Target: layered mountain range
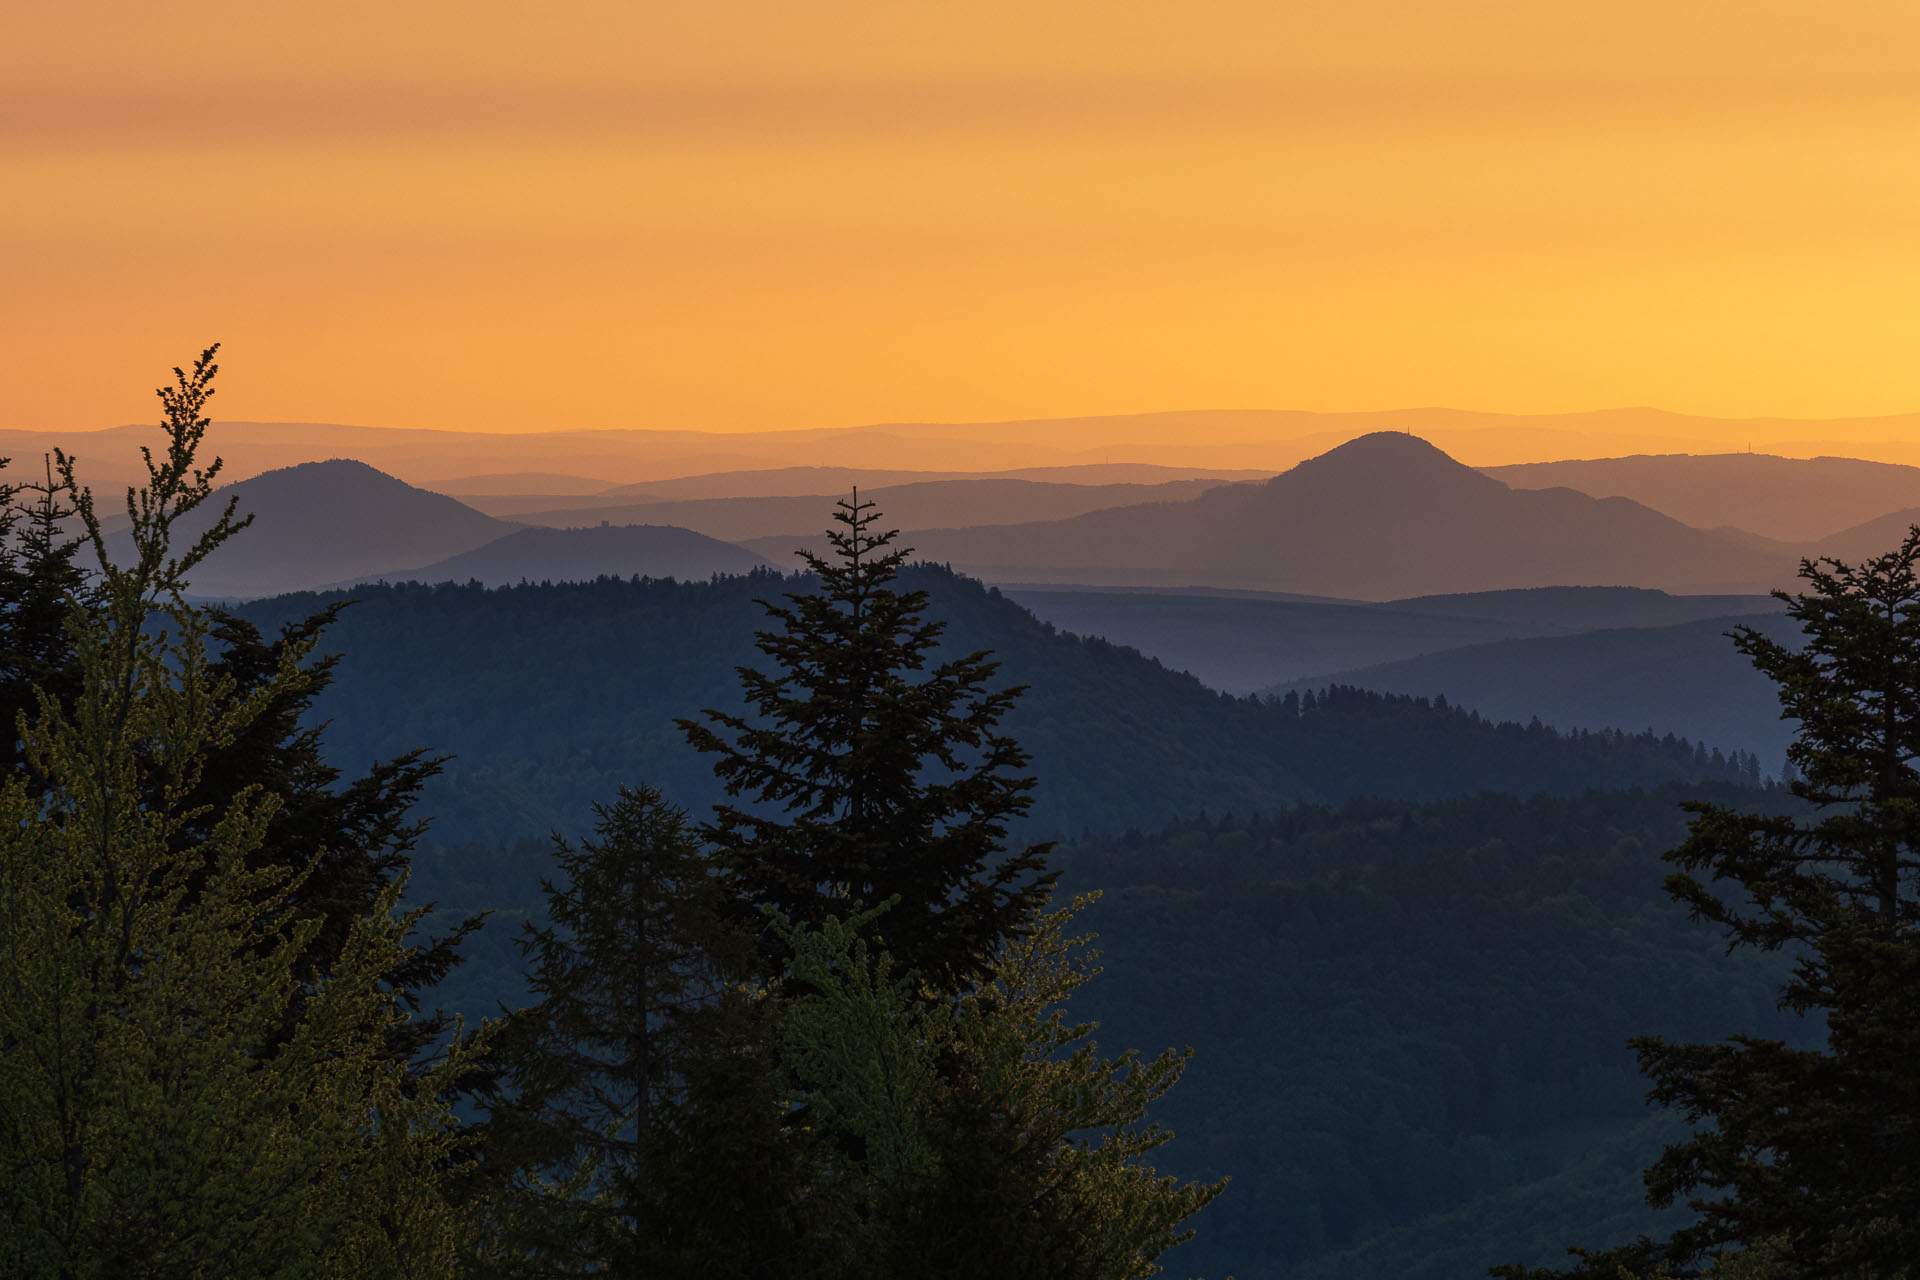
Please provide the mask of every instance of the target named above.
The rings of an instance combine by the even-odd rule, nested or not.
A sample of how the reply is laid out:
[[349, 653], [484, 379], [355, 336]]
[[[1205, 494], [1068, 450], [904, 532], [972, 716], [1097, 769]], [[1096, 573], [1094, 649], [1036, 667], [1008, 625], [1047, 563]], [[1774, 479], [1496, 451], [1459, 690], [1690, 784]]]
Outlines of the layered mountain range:
[[[504, 473], [467, 501], [407, 484], [356, 459], [312, 462], [261, 474], [221, 491], [253, 525], [198, 567], [195, 587], [205, 596], [242, 597], [378, 582], [474, 582], [487, 586], [632, 577], [686, 581], [794, 566], [795, 549], [822, 551], [841, 482], [877, 507], [915, 554], [1001, 586], [1015, 602], [1058, 629], [1124, 644], [1227, 693], [1299, 691], [1334, 684], [1451, 700], [1501, 718], [1538, 717], [1561, 728], [1651, 728], [1777, 757], [1790, 730], [1756, 694], [1755, 679], [1724, 637], [1736, 625], [1785, 626], [1769, 590], [1792, 587], [1802, 555], [1858, 560], [1891, 548], [1920, 517], [1920, 469], [1831, 458], [1649, 456], [1476, 471], [1413, 435], [1374, 431], [1267, 478], [1169, 472], [1127, 464], [918, 479], [882, 468], [783, 468], [713, 474], [565, 494], [566, 476]], [[215, 503], [187, 522], [191, 533], [212, 521]], [[124, 531], [109, 548], [126, 555]]]
[[[1688, 594], [1760, 594], [1790, 584], [1803, 554], [1857, 559], [1888, 547], [1920, 513], [1920, 469], [1834, 459], [1636, 458], [1479, 472], [1413, 435], [1374, 431], [1265, 479], [1155, 473], [1123, 482], [1073, 469], [870, 484], [859, 492], [920, 556], [992, 582], [1139, 589], [1241, 590], [1360, 601], [1557, 586], [1632, 587]], [[791, 469], [695, 477], [645, 488], [608, 486], [593, 494], [488, 493], [465, 501], [407, 484], [360, 461], [336, 459], [267, 472], [226, 489], [256, 528], [208, 560], [196, 585], [209, 595], [254, 595], [376, 579], [473, 577], [486, 582], [624, 575], [695, 577], [791, 563], [795, 549], [820, 550], [840, 493], [790, 491], [848, 480], [894, 479], [899, 472]], [[1825, 533], [1783, 540], [1727, 524], [1703, 529], [1652, 504], [1709, 518], [1746, 512], [1749, 525]], [[1803, 504], [1784, 514], [1774, 494], [1795, 475], [1807, 479]], [[1586, 486], [1517, 487], [1499, 476], [1535, 484], [1565, 478]], [[1604, 491], [1630, 487], [1650, 501]], [[500, 476], [531, 485], [539, 476]]]
[[1060, 521], [915, 533], [917, 552], [989, 580], [1238, 587], [1364, 599], [1548, 585], [1632, 585], [1687, 592], [1761, 592], [1789, 581], [1796, 558], [1793, 548], [1694, 528], [1625, 498], [1595, 498], [1567, 488], [1517, 490], [1461, 464], [1418, 437], [1382, 432], [1359, 437], [1259, 485], [1216, 488], [1190, 501], [1111, 509]]
[[[415, 484], [453, 493], [590, 495], [613, 485], [648, 484], [710, 473], [802, 468], [887, 470], [926, 477], [1038, 468], [1156, 465], [1189, 472], [1241, 469], [1275, 473], [1365, 433], [1413, 432], [1474, 466], [1549, 458], [1603, 458], [1656, 453], [1720, 454], [1757, 449], [1794, 458], [1839, 454], [1904, 463], [1920, 463], [1920, 414], [1829, 420], [1717, 419], [1642, 408], [1521, 416], [1430, 407], [1377, 412], [1335, 413], [1272, 410], [1184, 411], [993, 422], [896, 423], [745, 432], [674, 429], [581, 429], [542, 421], [520, 432], [401, 429], [318, 423], [222, 421], [211, 438], [234, 480], [319, 458], [354, 457]], [[28, 461], [57, 446], [78, 457], [84, 478], [104, 490], [139, 481], [138, 445], [159, 443], [156, 427], [132, 424], [91, 433], [0, 429], [0, 455]]]

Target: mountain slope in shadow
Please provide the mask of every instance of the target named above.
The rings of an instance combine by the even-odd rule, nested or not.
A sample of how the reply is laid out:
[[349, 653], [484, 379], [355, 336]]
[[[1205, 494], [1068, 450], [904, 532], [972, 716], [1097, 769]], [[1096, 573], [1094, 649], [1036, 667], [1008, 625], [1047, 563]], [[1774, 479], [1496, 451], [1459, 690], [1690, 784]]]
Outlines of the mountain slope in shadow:
[[[876, 502], [889, 528], [974, 527], [1066, 518], [1101, 509], [1191, 498], [1220, 485], [1222, 480], [1192, 479], [1153, 484], [1097, 484], [1045, 483], [1024, 479], [984, 478], [928, 481], [859, 489], [860, 500]], [[736, 497], [656, 501], [619, 506], [557, 507], [514, 515], [523, 523], [561, 528], [585, 527], [606, 520], [617, 524], [638, 521], [673, 524], [728, 541], [782, 537], [802, 542], [828, 525], [841, 494], [774, 497]]]
[[1849, 564], [1857, 564], [1896, 549], [1912, 528], [1920, 524], [1920, 505], [1905, 509], [1897, 510], [1843, 530], [1821, 540], [1815, 550], [1819, 556], [1833, 558]]
[[687, 582], [705, 580], [717, 575], [739, 575], [770, 567], [764, 558], [734, 545], [683, 528], [659, 525], [608, 525], [577, 529], [528, 528], [516, 531], [480, 547], [423, 567], [378, 573], [341, 586], [369, 582], [478, 582], [491, 588], [527, 582], [589, 582], [601, 577], [671, 579]]
[[1727, 615], [1776, 613], [1784, 606], [1767, 596], [1678, 596], [1632, 588], [1553, 588], [1416, 598], [1379, 604], [1290, 600], [1248, 595], [1007, 587], [1003, 593], [1060, 629], [1132, 647], [1223, 692], [1243, 694], [1281, 683], [1502, 640], [1569, 634], [1598, 628], [1659, 627]]
[[1532, 463], [1480, 469], [1486, 474], [1519, 489], [1565, 486], [1596, 497], [1623, 496], [1698, 528], [1733, 526], [1765, 537], [1807, 544], [1852, 527], [1870, 515], [1920, 506], [1920, 467], [1842, 457], [1793, 458], [1751, 453], [1645, 454], [1625, 457]]
[[1492, 718], [1526, 721], [1534, 717], [1559, 730], [1614, 727], [1632, 732], [1648, 729], [1753, 752], [1772, 765], [1780, 761], [1795, 726], [1781, 719], [1774, 688], [1733, 646], [1726, 633], [1746, 625], [1781, 643], [1796, 648], [1803, 638], [1798, 622], [1782, 613], [1713, 618], [1671, 627], [1592, 631], [1576, 635], [1519, 639], [1476, 645], [1289, 682], [1265, 691], [1277, 695], [1340, 684], [1373, 691], [1423, 697], [1441, 697]]
[[1247, 588], [1377, 600], [1416, 595], [1556, 585], [1628, 585], [1684, 592], [1760, 592], [1792, 579], [1795, 552], [1697, 530], [1626, 499], [1596, 499], [1569, 489], [1517, 490], [1461, 464], [1418, 437], [1384, 432], [1359, 437], [1261, 484], [1217, 488], [1189, 501], [1116, 508], [1059, 521], [986, 528], [918, 531], [911, 538], [918, 555], [994, 581]]
[[[228, 498], [236, 499], [238, 515], [254, 517], [250, 528], [217, 549], [192, 572], [192, 586], [196, 596], [245, 597], [308, 589], [401, 566], [437, 560], [496, 540], [519, 526], [486, 515], [444, 495], [417, 488], [359, 461], [336, 459], [270, 471], [220, 490], [176, 526], [176, 546], [209, 529]], [[109, 536], [109, 552], [120, 561], [131, 555], [131, 541], [123, 530]]]

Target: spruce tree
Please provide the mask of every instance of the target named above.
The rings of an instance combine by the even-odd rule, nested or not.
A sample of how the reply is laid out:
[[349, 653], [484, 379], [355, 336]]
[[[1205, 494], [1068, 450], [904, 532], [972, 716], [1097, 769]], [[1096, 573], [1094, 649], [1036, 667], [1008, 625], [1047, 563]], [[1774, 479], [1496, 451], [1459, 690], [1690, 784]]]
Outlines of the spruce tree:
[[[814, 589], [787, 592], [785, 605], [760, 602], [777, 628], [758, 633], [758, 646], [775, 664], [772, 672], [738, 668], [749, 716], [707, 709], [706, 722], [679, 721], [691, 745], [718, 757], [714, 766], [730, 797], [748, 797], [753, 806], [719, 805], [703, 832], [729, 868], [733, 898], [749, 912], [769, 906], [803, 927], [890, 899], [899, 900], [878, 927], [895, 962], [940, 990], [956, 990], [981, 972], [1000, 941], [1019, 929], [1046, 892], [1043, 843], [1010, 854], [1005, 848], [1008, 826], [1031, 806], [1028, 753], [996, 727], [1023, 690], [991, 687], [999, 664], [983, 651], [932, 663], [945, 623], [927, 619], [928, 593], [892, 586], [909, 552], [891, 546], [898, 531], [878, 531], [876, 505], [859, 498], [837, 503], [830, 556], [802, 553], [818, 583]], [[768, 937], [762, 950], [772, 964], [780, 948]]]
[[[1747, 627], [1735, 632], [1736, 645], [1776, 684], [1783, 715], [1800, 723], [1789, 753], [1793, 794], [1813, 811], [1811, 822], [1695, 804], [1687, 840], [1666, 856], [1679, 867], [1667, 886], [1695, 917], [1722, 927], [1730, 946], [1785, 952], [1794, 959], [1780, 1005], [1824, 1020], [1825, 1047], [1804, 1049], [1748, 1035], [1713, 1044], [1670, 1043], [1655, 1035], [1633, 1041], [1652, 1099], [1679, 1110], [1700, 1128], [1665, 1152], [1645, 1176], [1651, 1204], [1687, 1201], [1699, 1217], [1666, 1240], [1590, 1256], [1572, 1275], [1724, 1275], [1899, 1278], [1920, 1273], [1920, 876], [1920, 544], [1917, 526], [1896, 550], [1855, 567], [1829, 559], [1801, 564], [1810, 590], [1784, 599], [1806, 633], [1803, 648], [1789, 648]], [[1510, 1276], [1554, 1275], [1507, 1268]]]
[[819, 584], [766, 607], [781, 628], [759, 636], [778, 673], [740, 671], [754, 717], [707, 712], [709, 724], [681, 723], [736, 796], [750, 795], [757, 810], [722, 805], [695, 837], [657, 794], [643, 787], [600, 812], [594, 840], [558, 846], [561, 876], [548, 886], [552, 924], [528, 933], [538, 1003], [517, 1017], [502, 1056], [518, 1098], [498, 1098], [493, 1123], [497, 1153], [523, 1162], [521, 1212], [496, 1251], [502, 1272], [552, 1275], [593, 1268], [671, 1278], [1048, 1275], [1118, 1280], [1151, 1274], [1190, 1216], [1218, 1190], [1158, 1177], [1140, 1159], [1165, 1138], [1143, 1119], [1146, 1107], [1177, 1079], [1186, 1057], [1103, 1059], [1059, 1005], [1089, 972], [1046, 904], [1051, 878], [1038, 876], [1044, 845], [1005, 854], [1006, 825], [1028, 807], [1027, 757], [996, 725], [1020, 690], [991, 688], [996, 665], [982, 652], [934, 664], [941, 624], [925, 620], [926, 593], [892, 588], [903, 557], [857, 497], [839, 505], [833, 557], [809, 557]]
[[50, 456], [45, 462], [44, 479], [0, 487], [0, 763], [8, 773], [21, 767], [20, 719], [37, 713], [39, 691], [65, 704], [78, 692], [78, 672], [66, 621], [71, 604], [86, 590], [86, 577], [75, 560], [82, 540], [68, 530], [67, 523], [76, 513], [68, 482], [55, 473]]
[[729, 998], [720, 973], [724, 952], [711, 867], [684, 814], [650, 787], [623, 788], [613, 804], [596, 806], [595, 836], [576, 843], [555, 837], [556, 879], [541, 881], [549, 903], [547, 924], [528, 923], [518, 945], [533, 963], [528, 982], [533, 1002], [508, 1017], [494, 1055], [501, 1083], [491, 1099], [491, 1157], [504, 1165], [509, 1198], [499, 1252], [513, 1260], [504, 1273], [569, 1274], [611, 1267], [632, 1274], [654, 1251], [650, 1241], [671, 1232], [665, 1195], [694, 1027], [711, 1023], [717, 1006]]

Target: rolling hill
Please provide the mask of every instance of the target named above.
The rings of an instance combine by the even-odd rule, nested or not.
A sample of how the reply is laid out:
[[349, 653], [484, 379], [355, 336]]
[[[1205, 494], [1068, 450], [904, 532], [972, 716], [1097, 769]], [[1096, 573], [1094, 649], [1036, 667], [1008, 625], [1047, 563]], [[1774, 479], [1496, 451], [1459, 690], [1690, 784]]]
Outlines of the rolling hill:
[[687, 529], [665, 525], [608, 525], [574, 529], [531, 528], [518, 530], [479, 547], [425, 566], [370, 575], [346, 586], [367, 582], [478, 582], [490, 588], [525, 582], [580, 582], [602, 577], [702, 581], [716, 575], [739, 575], [770, 567], [764, 558], [736, 546]]
[[[1061, 521], [914, 533], [916, 553], [991, 581], [1174, 586], [1207, 585], [1379, 600], [1415, 595], [1555, 585], [1625, 585], [1685, 592], [1763, 591], [1791, 579], [1795, 553], [1700, 531], [1625, 499], [1596, 499], [1567, 489], [1515, 490], [1455, 461], [1422, 439], [1393, 433], [1374, 433], [1348, 442], [1260, 485], [1223, 486], [1188, 501], [1109, 509]], [[755, 550], [779, 550], [754, 541]]]
[[[1194, 497], [1224, 482], [1208, 479], [1191, 479], [1152, 484], [1097, 484], [1049, 483], [1017, 478], [969, 478], [859, 488], [860, 498], [877, 503], [888, 526], [909, 530], [949, 526], [986, 526], [1065, 518], [1107, 508]], [[580, 527], [605, 520], [620, 524], [639, 520], [677, 525], [728, 541], [780, 537], [803, 541], [828, 526], [836, 503], [847, 496], [842, 493], [778, 497], [722, 497], [687, 500], [656, 500], [620, 506], [563, 506], [516, 515], [524, 523], [560, 528]]]
[[1629, 588], [1549, 588], [1407, 599], [1380, 604], [1275, 599], [1226, 593], [1124, 592], [1008, 587], [1005, 594], [1057, 628], [1130, 646], [1223, 692], [1244, 694], [1277, 684], [1499, 640], [1554, 635], [1607, 627], [1656, 627], [1738, 613], [1773, 613], [1783, 606], [1768, 596], [1680, 596]]
[[1027, 481], [1050, 485], [1153, 485], [1197, 479], [1228, 481], [1265, 479], [1271, 470], [1125, 463], [1087, 463], [1068, 465], [1021, 467], [1002, 470], [952, 471], [813, 466], [725, 472], [664, 479], [602, 490], [601, 499], [659, 501], [746, 497], [803, 497], [825, 495], [832, 501], [858, 486], [865, 489], [940, 481], [975, 480]]
[[[544, 473], [603, 478], [609, 487], [717, 472], [822, 466], [920, 472], [1004, 472], [1009, 468], [1128, 464], [1279, 471], [1364, 432], [1412, 432], [1477, 465], [1682, 450], [1706, 454], [1751, 446], [1790, 456], [1843, 453], [1892, 461], [1915, 462], [1920, 415], [1811, 421], [1711, 419], [1641, 408], [1527, 416], [1432, 408], [1360, 413], [1322, 413], [1276, 410], [1188, 411], [988, 422], [913, 423], [741, 432], [627, 428], [584, 430], [543, 422], [524, 432], [484, 432], [309, 423], [220, 421], [206, 442], [237, 479], [315, 459], [349, 456], [422, 486], [440, 487], [480, 476]], [[112, 490], [140, 476], [137, 444], [157, 442], [156, 427], [136, 424], [93, 431], [0, 430], [0, 454], [27, 461], [58, 445], [79, 457], [83, 479]]]
[[1775, 771], [1791, 736], [1791, 724], [1780, 719], [1772, 687], [1733, 647], [1725, 634], [1737, 625], [1748, 625], [1780, 642], [1795, 645], [1801, 635], [1797, 622], [1779, 613], [1705, 620], [1671, 627], [1592, 631], [1576, 635], [1509, 640], [1473, 646], [1291, 682], [1268, 691], [1274, 695], [1338, 684], [1410, 696], [1440, 697], [1493, 718], [1525, 721], [1533, 717], [1560, 729], [1614, 727], [1635, 731], [1646, 729], [1754, 752]]
[[[462, 498], [505, 495], [521, 495], [555, 497], [595, 495], [609, 487], [606, 481], [583, 476], [546, 472], [517, 472], [505, 474], [492, 474], [457, 477], [440, 484], [440, 491]], [[490, 510], [488, 514], [503, 514]]]
[[1920, 525], [1920, 506], [1894, 511], [1840, 531], [1822, 540], [1815, 549], [1818, 555], [1853, 564], [1895, 550], [1913, 526]]
[[[236, 499], [239, 514], [253, 516], [251, 528], [214, 551], [194, 572], [194, 591], [208, 597], [246, 597], [309, 589], [402, 566], [437, 561], [503, 537], [519, 526], [480, 513], [450, 497], [413, 487], [362, 462], [334, 458], [269, 472], [224, 488], [181, 522], [176, 534], [192, 537], [210, 527], [225, 497]], [[123, 531], [109, 536], [109, 549], [118, 559], [130, 553], [131, 542]]]
[[1484, 473], [1516, 488], [1568, 487], [1596, 497], [1623, 496], [1698, 528], [1732, 526], [1771, 538], [1801, 544], [1813, 543], [1879, 514], [1920, 506], [1920, 467], [1839, 457], [1791, 458], [1763, 454], [1729, 453], [1721, 454], [1667, 454], [1531, 463], [1483, 469]]
[[[554, 830], [578, 831], [618, 786], [648, 781], [697, 814], [721, 795], [708, 761], [687, 749], [673, 721], [708, 707], [739, 708], [738, 664], [765, 665], [753, 642], [766, 617], [755, 600], [806, 587], [808, 580], [763, 573], [694, 583], [612, 580], [488, 591], [476, 586], [366, 586], [327, 634], [323, 648], [342, 653], [334, 684], [316, 705], [334, 761], [349, 771], [420, 746], [456, 757], [427, 793], [437, 839], [497, 841]], [[1117, 831], [1199, 814], [1269, 810], [1303, 799], [1335, 799], [1361, 792], [1425, 798], [1504, 787], [1522, 793], [1655, 783], [1703, 774], [1691, 754], [1646, 741], [1561, 738], [1416, 704], [1360, 695], [1307, 716], [1224, 696], [1127, 648], [1062, 634], [1001, 595], [945, 569], [920, 565], [904, 575], [903, 586], [930, 590], [933, 614], [947, 621], [946, 653], [993, 650], [1003, 683], [1028, 687], [1006, 727], [1032, 754], [1039, 783], [1032, 823], [1039, 832]], [[249, 603], [243, 615], [269, 631], [338, 597], [296, 595]]]

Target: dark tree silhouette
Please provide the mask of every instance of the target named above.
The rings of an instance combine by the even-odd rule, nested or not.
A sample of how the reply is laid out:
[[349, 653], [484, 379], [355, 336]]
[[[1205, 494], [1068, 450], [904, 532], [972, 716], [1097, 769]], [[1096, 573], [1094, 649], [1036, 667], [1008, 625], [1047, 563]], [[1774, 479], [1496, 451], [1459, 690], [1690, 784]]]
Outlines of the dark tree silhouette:
[[[1920, 525], [1895, 550], [1856, 567], [1829, 560], [1801, 564], [1810, 591], [1784, 599], [1807, 635], [1803, 649], [1790, 649], [1743, 627], [1735, 643], [1777, 686], [1783, 714], [1801, 725], [1788, 757], [1798, 776], [1790, 787], [1817, 815], [1813, 822], [1694, 804], [1688, 839], [1666, 857], [1680, 868], [1667, 887], [1697, 918], [1722, 926], [1732, 947], [1788, 951], [1795, 965], [1779, 996], [1783, 1009], [1825, 1016], [1825, 1048], [1794, 1048], [1781, 1041], [1742, 1035], [1714, 1044], [1671, 1043], [1654, 1035], [1633, 1041], [1654, 1100], [1682, 1111], [1700, 1130], [1668, 1149], [1646, 1174], [1650, 1202], [1659, 1207], [1687, 1198], [1700, 1217], [1665, 1241], [1587, 1256], [1578, 1276], [1713, 1274], [1732, 1257], [1752, 1276], [1899, 1277], [1912, 1275], [1920, 1252], [1920, 946], [1920, 547]], [[1515, 1278], [1555, 1274], [1506, 1269]]]
[[856, 493], [838, 504], [829, 558], [802, 552], [818, 581], [818, 589], [789, 592], [785, 606], [759, 602], [779, 628], [758, 633], [758, 646], [776, 665], [772, 674], [742, 666], [738, 672], [751, 717], [707, 709], [706, 722], [678, 721], [693, 747], [718, 756], [714, 768], [731, 797], [750, 796], [756, 807], [718, 806], [704, 833], [728, 865], [735, 899], [750, 911], [769, 905], [800, 926], [898, 897], [877, 928], [897, 965], [948, 991], [980, 974], [996, 945], [1029, 919], [1046, 892], [1043, 843], [1006, 853], [1007, 826], [1031, 805], [1028, 753], [996, 727], [1023, 689], [989, 687], [999, 665], [983, 651], [930, 664], [945, 624], [925, 619], [926, 591], [895, 591], [891, 585], [908, 552], [890, 546], [898, 531], [875, 532], [878, 513]]

